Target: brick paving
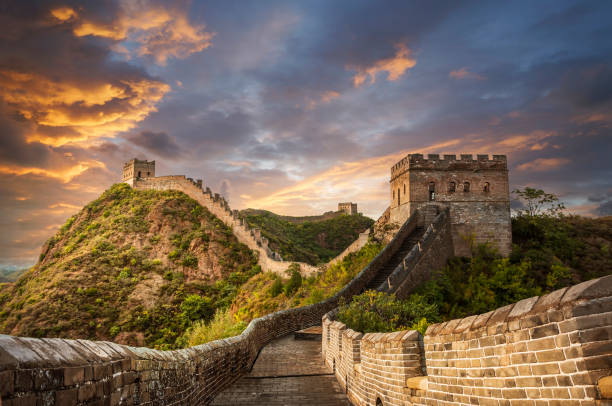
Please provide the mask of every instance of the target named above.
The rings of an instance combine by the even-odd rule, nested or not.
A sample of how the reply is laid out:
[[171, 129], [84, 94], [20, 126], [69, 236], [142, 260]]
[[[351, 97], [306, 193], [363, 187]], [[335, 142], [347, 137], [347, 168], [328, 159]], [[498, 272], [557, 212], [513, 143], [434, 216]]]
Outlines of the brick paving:
[[321, 355], [321, 340], [296, 340], [293, 335], [288, 335], [272, 342], [262, 349], [251, 372], [221, 393], [217, 397], [212, 404], [216, 406], [237, 405], [286, 405], [331, 406], [350, 405], [345, 393], [338, 384], [331, 370], [324, 365]]

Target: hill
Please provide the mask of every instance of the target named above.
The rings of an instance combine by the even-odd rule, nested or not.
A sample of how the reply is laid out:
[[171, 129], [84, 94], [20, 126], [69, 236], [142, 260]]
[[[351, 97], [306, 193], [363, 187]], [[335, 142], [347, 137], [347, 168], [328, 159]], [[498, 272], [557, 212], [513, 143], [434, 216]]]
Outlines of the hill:
[[205, 208], [183, 193], [174, 191], [137, 191], [122, 183], [112, 187], [68, 220], [44, 246], [39, 261], [13, 284], [0, 284], [0, 332], [13, 335], [39, 337], [85, 338], [161, 348], [174, 348], [182, 345], [181, 336], [194, 320], [209, 320], [217, 309], [229, 306], [241, 285], [260, 270], [254, 254], [233, 235], [231, 230]]
[[11, 282], [13, 282], [17, 280], [27, 269], [0, 269], [0, 283]]
[[284, 260], [303, 262], [315, 265], [327, 262], [339, 254], [357, 238], [359, 233], [364, 231], [374, 224], [373, 220], [362, 215], [348, 215], [341, 213], [329, 213], [319, 216], [296, 217], [282, 216], [263, 210], [246, 209], [242, 211], [241, 215], [249, 225], [260, 229], [263, 236], [268, 239], [270, 248], [280, 254]]

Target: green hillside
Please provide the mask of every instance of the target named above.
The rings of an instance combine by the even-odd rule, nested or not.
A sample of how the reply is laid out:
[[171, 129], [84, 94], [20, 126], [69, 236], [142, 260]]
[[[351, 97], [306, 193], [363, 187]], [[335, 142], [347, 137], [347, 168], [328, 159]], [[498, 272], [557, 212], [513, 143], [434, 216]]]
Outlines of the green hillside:
[[240, 213], [251, 227], [259, 228], [264, 236], [270, 241], [270, 247], [281, 255], [284, 260], [303, 262], [315, 265], [327, 262], [339, 254], [357, 238], [359, 233], [364, 231], [373, 225], [374, 221], [362, 215], [347, 215], [340, 213], [327, 213], [321, 216], [299, 217], [280, 216], [268, 211], [248, 209]]
[[0, 269], [0, 283], [11, 282], [13, 282], [17, 280], [27, 269]]
[[174, 348], [182, 345], [181, 336], [194, 320], [209, 320], [217, 309], [229, 306], [240, 286], [260, 270], [253, 253], [236, 239], [231, 230], [205, 208], [181, 192], [169, 191], [136, 191], [123, 183], [112, 187], [70, 219], [43, 247], [39, 263], [30, 269], [14, 284], [0, 284], [0, 332], [18, 336], [84, 338], [163, 348]]

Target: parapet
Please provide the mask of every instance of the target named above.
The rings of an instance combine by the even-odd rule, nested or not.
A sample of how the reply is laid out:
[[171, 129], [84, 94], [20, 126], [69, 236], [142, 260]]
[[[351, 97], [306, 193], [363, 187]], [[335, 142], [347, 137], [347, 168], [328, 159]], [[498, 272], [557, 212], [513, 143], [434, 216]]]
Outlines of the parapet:
[[487, 154], [477, 154], [475, 160], [473, 154], [460, 154], [458, 158], [456, 154], [428, 154], [426, 159], [423, 154], [409, 154], [391, 167], [391, 178], [392, 180], [397, 176], [410, 169], [429, 170], [446, 170], [450, 171], [457, 170], [498, 170], [507, 171], [507, 160], [506, 155], [492, 155], [491, 157]]

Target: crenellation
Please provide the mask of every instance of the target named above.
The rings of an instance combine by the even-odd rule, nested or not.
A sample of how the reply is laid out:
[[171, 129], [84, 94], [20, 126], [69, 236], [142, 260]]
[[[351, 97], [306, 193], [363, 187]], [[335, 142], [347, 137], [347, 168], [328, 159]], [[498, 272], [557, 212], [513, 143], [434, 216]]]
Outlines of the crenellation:
[[444, 159], [440, 159], [440, 154], [429, 154], [426, 159], [422, 154], [409, 154], [391, 168], [390, 189], [390, 222], [401, 224], [420, 207], [433, 204], [450, 209], [455, 254], [461, 256], [471, 256], [470, 242], [472, 239], [478, 243], [488, 242], [494, 245], [502, 255], [509, 255], [511, 248], [510, 202], [507, 161], [505, 155], [492, 155], [478, 154], [475, 161], [473, 154], [461, 154], [458, 161], [456, 155], [443, 155]]

